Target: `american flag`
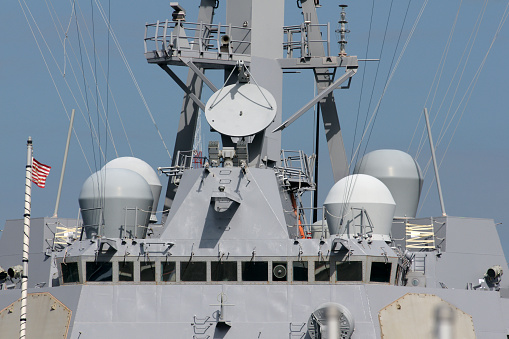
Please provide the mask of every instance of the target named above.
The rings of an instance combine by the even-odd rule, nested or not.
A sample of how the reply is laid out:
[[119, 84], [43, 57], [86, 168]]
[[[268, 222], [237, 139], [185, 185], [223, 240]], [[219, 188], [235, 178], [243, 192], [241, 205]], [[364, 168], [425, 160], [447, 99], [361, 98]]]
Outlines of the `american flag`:
[[33, 159], [32, 166], [32, 182], [34, 183], [41, 188], [44, 188], [45, 186], [46, 179], [49, 174], [51, 167], [47, 165], [43, 164], [39, 162], [34, 158], [31, 159]]

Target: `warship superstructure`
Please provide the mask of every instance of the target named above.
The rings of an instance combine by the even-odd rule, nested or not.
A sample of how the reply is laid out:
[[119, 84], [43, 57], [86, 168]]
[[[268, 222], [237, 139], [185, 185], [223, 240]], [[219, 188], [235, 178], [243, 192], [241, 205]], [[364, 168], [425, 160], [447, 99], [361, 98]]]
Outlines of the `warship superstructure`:
[[[181, 115], [171, 165], [156, 169], [168, 176], [162, 219], [155, 216], [162, 187], [157, 172], [142, 160], [130, 157], [113, 159], [84, 182], [79, 199], [81, 217], [77, 219], [53, 218], [32, 218], [26, 325], [26, 338], [311, 338], [509, 338], [509, 280], [502, 275], [509, 270], [493, 220], [446, 216], [415, 218], [423, 181], [419, 166], [410, 155], [398, 150], [378, 150], [367, 154], [354, 166], [349, 166], [342, 137], [334, 90], [348, 88], [359, 67], [359, 60], [345, 52], [346, 14], [343, 6], [338, 30], [340, 55], [330, 55], [331, 27], [318, 21], [316, 0], [300, 0], [303, 22], [284, 26], [285, 1], [257, 0], [228, 0], [220, 3], [226, 11], [226, 23], [213, 23], [218, 0], [201, 0], [197, 19], [186, 18], [185, 4], [172, 2], [173, 18], [145, 25], [145, 58], [165, 71], [184, 93], [182, 106], [171, 109]], [[316, 105], [322, 118], [334, 180], [323, 206], [305, 208], [300, 197], [316, 190], [315, 157], [298, 150], [281, 150], [284, 129]], [[20, 268], [23, 220], [8, 220], [0, 244], [0, 338], [19, 338], [20, 308], [20, 281], [26, 273]], [[283, 72], [304, 71], [314, 72], [317, 95], [283, 122]], [[200, 109], [218, 138], [208, 143], [207, 155], [192, 150]], [[211, 70], [224, 73], [224, 83], [214, 83], [207, 75]], [[189, 68], [187, 80], [182, 80], [174, 70], [177, 66]], [[204, 84], [214, 93], [209, 99], [201, 97]]]

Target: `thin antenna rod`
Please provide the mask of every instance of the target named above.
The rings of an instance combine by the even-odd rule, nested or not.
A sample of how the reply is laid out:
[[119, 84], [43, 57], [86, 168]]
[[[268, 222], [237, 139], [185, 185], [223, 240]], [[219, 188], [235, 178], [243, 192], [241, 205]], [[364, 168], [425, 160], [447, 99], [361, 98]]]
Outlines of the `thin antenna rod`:
[[429, 139], [431, 151], [435, 174], [438, 191], [440, 203], [441, 205], [442, 215], [446, 217], [446, 214], [444, 204], [441, 187], [438, 170], [435, 153], [435, 149], [433, 143], [432, 137], [427, 108], [424, 108], [424, 112]]
[[68, 153], [73, 124], [75, 113], [75, 109], [72, 109], [72, 112], [69, 127], [66, 145], [61, 173], [58, 191], [57, 195], [55, 208], [53, 216], [53, 218], [56, 218], [58, 213], [59, 204], [61, 195], [61, 190], [63, 185], [63, 181], [65, 172], [66, 165]]

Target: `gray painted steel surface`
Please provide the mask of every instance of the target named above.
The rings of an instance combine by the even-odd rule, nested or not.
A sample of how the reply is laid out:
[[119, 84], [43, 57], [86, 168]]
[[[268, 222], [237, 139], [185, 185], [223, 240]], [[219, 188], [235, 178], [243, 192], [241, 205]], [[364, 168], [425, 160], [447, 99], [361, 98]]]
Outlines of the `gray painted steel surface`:
[[[342, 338], [381, 338], [385, 329], [405, 330], [404, 338], [424, 337], [440, 324], [439, 318], [428, 315], [416, 320], [421, 326], [398, 326], [397, 316], [399, 300], [409, 300], [417, 305], [407, 315], [433, 309], [435, 300], [444, 300], [467, 319], [466, 334], [481, 339], [496, 338], [505, 339], [509, 333], [509, 280], [506, 276], [487, 272], [509, 272], [493, 220], [455, 217], [392, 219], [394, 206], [409, 204], [400, 213], [411, 215], [416, 203], [418, 176], [409, 174], [412, 187], [405, 191], [409, 160], [395, 158], [378, 160], [370, 174], [384, 180], [391, 167], [402, 169], [393, 178], [397, 184], [388, 183], [383, 193], [369, 186], [362, 194], [354, 194], [346, 185], [337, 196], [356, 207], [363, 219], [360, 231], [340, 232], [318, 233], [307, 222], [301, 200], [303, 192], [315, 189], [311, 167], [303, 171], [280, 159], [282, 130], [272, 133], [282, 122], [283, 108], [282, 87], [283, 69], [308, 69], [314, 71], [319, 92], [334, 84], [335, 69], [344, 67], [350, 81], [358, 66], [356, 56], [328, 56], [330, 40], [319, 24], [314, 1], [302, 0], [303, 23], [284, 27], [284, 0], [229, 0], [214, 8], [216, 1], [202, 0], [197, 22], [183, 21], [180, 10], [174, 16], [180, 20], [147, 25], [146, 60], [165, 69], [185, 93], [171, 166], [161, 170], [169, 175], [165, 204], [169, 210], [160, 226], [140, 220], [131, 225], [144, 230], [137, 234], [90, 233], [80, 231], [80, 220], [57, 218], [33, 218], [31, 235], [29, 293], [49, 293], [71, 312], [67, 339], [104, 338], [310, 338], [318, 333], [329, 339], [334, 326], [334, 315], [318, 323], [313, 314], [323, 304], [334, 303], [341, 314], [354, 324], [353, 332], [343, 332]], [[223, 83], [210, 83], [204, 72], [207, 67], [224, 70], [226, 84], [255, 83], [271, 92], [277, 106], [275, 118], [266, 129], [243, 138], [219, 134], [222, 144], [211, 143], [209, 158], [200, 166], [178, 158], [191, 151], [199, 107], [204, 105], [201, 96], [202, 83], [219, 90]], [[335, 181], [349, 174], [334, 96], [332, 92], [314, 99], [320, 101]], [[22, 220], [9, 220], [0, 239], [0, 264], [5, 270], [21, 263]], [[20, 297], [19, 278], [4, 278], [0, 283], [0, 319]], [[105, 205], [105, 228], [124, 229], [130, 224]], [[44, 306], [39, 315], [29, 315], [28, 328], [53, 316]], [[226, 10], [226, 24], [211, 26], [215, 10]], [[190, 66], [186, 84], [169, 67]], [[145, 180], [146, 187], [132, 189], [136, 195], [145, 190], [147, 210], [152, 206], [152, 193]], [[240, 60], [249, 68], [250, 79], [236, 68]], [[288, 34], [299, 34], [299, 48], [288, 40]], [[127, 180], [117, 180], [119, 190], [127, 189]], [[395, 186], [402, 194], [390, 195]], [[417, 296], [428, 296], [421, 305]], [[106, 216], [109, 212], [116, 216], [115, 221]], [[410, 172], [419, 171], [416, 163]]]

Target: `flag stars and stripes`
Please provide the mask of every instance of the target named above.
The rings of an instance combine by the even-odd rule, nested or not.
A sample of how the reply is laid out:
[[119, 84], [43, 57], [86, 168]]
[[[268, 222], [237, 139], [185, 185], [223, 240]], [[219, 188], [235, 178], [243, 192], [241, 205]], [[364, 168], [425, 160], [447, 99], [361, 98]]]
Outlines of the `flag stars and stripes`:
[[31, 159], [33, 159], [32, 166], [32, 182], [34, 183], [41, 188], [44, 188], [45, 186], [46, 179], [49, 174], [51, 167], [51, 166], [46, 165], [39, 162], [34, 158]]

